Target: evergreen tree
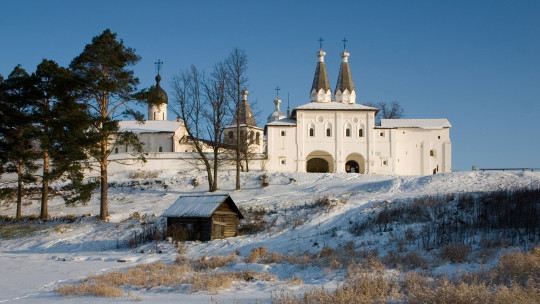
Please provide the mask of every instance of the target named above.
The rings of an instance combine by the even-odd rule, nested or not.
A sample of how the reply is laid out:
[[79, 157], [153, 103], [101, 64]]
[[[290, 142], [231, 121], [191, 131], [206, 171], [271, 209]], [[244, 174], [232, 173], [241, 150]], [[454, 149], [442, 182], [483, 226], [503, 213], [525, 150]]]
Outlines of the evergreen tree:
[[44, 220], [48, 218], [49, 183], [66, 174], [74, 186], [74, 191], [79, 194], [74, 198], [67, 198], [66, 202], [71, 202], [76, 199], [88, 200], [93, 185], [83, 183], [84, 176], [82, 172], [86, 158], [84, 147], [89, 143], [85, 132], [89, 127], [89, 119], [86, 113], [84, 105], [77, 103], [75, 93], [78, 87], [78, 83], [70, 70], [59, 66], [56, 62], [44, 59], [38, 66], [32, 77], [33, 85], [33, 116], [35, 124], [38, 128], [37, 138], [40, 144], [40, 151], [42, 162], [42, 172], [41, 211], [40, 218]]
[[17, 182], [16, 219], [22, 218], [22, 200], [23, 184], [26, 182], [34, 181], [33, 173], [37, 168], [35, 164], [38, 155], [35, 145], [36, 128], [33, 122], [31, 112], [32, 101], [31, 92], [31, 76], [19, 65], [17, 65], [2, 85], [2, 96], [0, 107], [0, 111], [2, 114], [2, 121], [0, 125], [0, 153], [3, 157], [2, 161], [7, 172], [17, 174]]
[[[4, 79], [2, 75], [0, 73], [0, 131], [1, 133], [2, 126], [6, 120], [2, 108], [5, 102], [4, 97]], [[5, 158], [5, 154], [3, 150], [3, 135], [4, 134], [0, 133], [0, 178], [5, 171], [4, 167], [6, 162]]]
[[98, 140], [87, 152], [99, 162], [100, 170], [101, 202], [100, 207], [100, 219], [105, 220], [108, 215], [108, 179], [107, 169], [109, 162], [109, 156], [114, 149], [115, 145], [129, 145], [142, 156], [142, 145], [133, 133], [118, 133], [119, 128], [117, 119], [122, 114], [130, 114], [137, 119], [142, 119], [142, 114], [136, 112], [130, 106], [137, 98], [135, 91], [139, 82], [133, 71], [126, 68], [135, 64], [141, 59], [132, 48], [124, 46], [123, 41], [117, 41], [116, 34], [107, 29], [102, 34], [93, 38], [91, 44], [87, 44], [82, 53], [71, 62], [70, 68], [83, 83], [80, 91], [82, 100], [86, 101], [92, 120], [92, 126], [88, 134]]

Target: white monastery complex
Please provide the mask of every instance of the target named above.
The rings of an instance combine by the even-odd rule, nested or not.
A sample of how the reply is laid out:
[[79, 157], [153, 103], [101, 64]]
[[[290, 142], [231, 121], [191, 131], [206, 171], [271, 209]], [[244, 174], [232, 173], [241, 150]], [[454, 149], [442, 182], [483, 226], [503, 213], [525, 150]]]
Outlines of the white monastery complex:
[[[278, 95], [275, 100], [275, 111], [268, 116], [266, 125], [263, 129], [257, 126], [247, 98], [248, 91], [244, 90], [238, 116], [224, 129], [223, 144], [233, 143], [236, 136], [236, 125], [240, 124], [241, 138], [248, 141], [252, 150], [261, 156], [255, 160], [261, 163], [261, 169], [273, 172], [319, 172], [342, 173], [417, 175], [426, 175], [451, 171], [451, 144], [449, 132], [451, 125], [447, 119], [381, 119], [380, 125], [376, 125], [375, 117], [379, 109], [356, 103], [356, 93], [348, 60], [350, 55], [345, 49], [341, 54], [342, 60], [335, 90], [331, 90], [324, 60], [326, 54], [321, 48], [317, 53], [318, 59], [309, 98], [309, 102], [283, 114], [280, 109], [281, 100]], [[120, 121], [120, 131], [133, 131], [145, 144], [145, 151], [152, 154], [169, 152], [178, 153], [192, 152], [185, 129], [181, 121], [166, 121], [168, 97], [160, 85], [159, 71], [153, 91], [163, 102], [158, 106], [149, 106], [148, 119], [144, 124], [128, 121]], [[129, 151], [120, 147], [114, 153], [124, 153]]]

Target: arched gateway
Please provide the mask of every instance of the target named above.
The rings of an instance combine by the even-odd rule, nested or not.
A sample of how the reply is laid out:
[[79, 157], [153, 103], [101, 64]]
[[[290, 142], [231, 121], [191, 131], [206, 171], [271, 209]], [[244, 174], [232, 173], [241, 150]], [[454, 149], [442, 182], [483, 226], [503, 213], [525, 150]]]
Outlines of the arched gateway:
[[345, 169], [346, 173], [357, 173], [364, 174], [365, 172], [365, 161], [364, 157], [360, 154], [356, 153], [352, 153], [346, 158]]
[[325, 173], [334, 172], [333, 160], [332, 156], [328, 153], [323, 151], [314, 151], [308, 155], [306, 165], [306, 172], [311, 173]]

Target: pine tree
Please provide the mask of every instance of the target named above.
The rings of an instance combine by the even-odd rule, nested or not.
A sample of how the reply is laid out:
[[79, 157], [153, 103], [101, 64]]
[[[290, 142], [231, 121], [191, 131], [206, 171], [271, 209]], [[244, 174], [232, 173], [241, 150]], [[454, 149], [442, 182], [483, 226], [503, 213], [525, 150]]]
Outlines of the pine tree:
[[59, 66], [56, 62], [44, 59], [38, 66], [32, 77], [33, 91], [33, 120], [38, 129], [36, 139], [39, 139], [42, 164], [41, 219], [44, 220], [48, 218], [49, 183], [66, 174], [73, 184], [74, 192], [78, 194], [75, 198], [69, 198], [66, 202], [71, 202], [76, 199], [88, 200], [93, 185], [83, 183], [84, 176], [82, 172], [87, 157], [83, 149], [89, 142], [85, 132], [90, 127], [85, 105], [77, 103], [75, 93], [78, 87], [78, 83], [70, 70]]
[[8, 77], [2, 84], [2, 97], [0, 107], [0, 111], [2, 114], [2, 120], [0, 124], [0, 153], [2, 156], [6, 172], [17, 174], [17, 184], [16, 219], [21, 219], [22, 215], [22, 202], [23, 184], [26, 182], [34, 181], [33, 173], [37, 168], [35, 164], [38, 155], [35, 145], [36, 128], [33, 122], [31, 112], [32, 99], [31, 94], [31, 76], [18, 64]]
[[[2, 108], [5, 102], [4, 91], [4, 79], [2, 75], [0, 73], [0, 129], [2, 128], [1, 126], [3, 125], [6, 119]], [[2, 149], [3, 149], [3, 135], [4, 134], [0, 133], [0, 178], [5, 171], [4, 167], [6, 162], [5, 158], [5, 154]]]
[[131, 146], [138, 152], [142, 152], [142, 145], [133, 133], [118, 133], [119, 128], [117, 119], [122, 114], [130, 114], [141, 120], [142, 115], [132, 110], [129, 105], [137, 99], [135, 92], [139, 82], [132, 70], [127, 69], [127, 66], [135, 65], [140, 59], [132, 48], [124, 46], [123, 41], [117, 41], [116, 34], [107, 29], [102, 34], [93, 38], [91, 44], [87, 44], [82, 53], [71, 62], [70, 67], [77, 77], [83, 81], [83, 85], [80, 91], [82, 100], [86, 101], [92, 120], [92, 126], [88, 135], [97, 138], [97, 143], [87, 151], [100, 164], [100, 180], [101, 192], [100, 219], [105, 220], [108, 215], [108, 178], [107, 169], [109, 162], [109, 156], [116, 144], [121, 144]]

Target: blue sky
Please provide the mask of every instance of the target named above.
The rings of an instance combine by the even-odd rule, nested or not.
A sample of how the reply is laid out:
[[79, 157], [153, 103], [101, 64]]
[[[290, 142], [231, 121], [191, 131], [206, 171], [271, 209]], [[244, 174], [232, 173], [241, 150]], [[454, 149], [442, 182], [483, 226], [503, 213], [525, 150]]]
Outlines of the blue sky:
[[[143, 59], [133, 68], [143, 88], [154, 84], [155, 70], [154, 62], [160, 59], [165, 62], [162, 72], [162, 85], [173, 99], [169, 83], [173, 75], [193, 64], [207, 71], [217, 62], [225, 58], [232, 48], [237, 47], [246, 50], [248, 57], [249, 99], [259, 113], [258, 122], [262, 127], [273, 110], [274, 88], [279, 85], [284, 108], [289, 93], [291, 108], [307, 103], [316, 63], [320, 36], [324, 39], [323, 47], [331, 86], [335, 87], [344, 37], [348, 40], [347, 49], [351, 54], [349, 60], [357, 93], [357, 103], [398, 101], [404, 108], [406, 118], [448, 118], [453, 126], [451, 133], [454, 170], [469, 170], [473, 164], [481, 168], [540, 167], [540, 1], [188, 1], [0, 1], [0, 23], [2, 42], [0, 49], [0, 74], [6, 77], [18, 63], [31, 73], [43, 58], [54, 60], [66, 67], [96, 35], [108, 27]], [[170, 109], [169, 119], [175, 118]]]

